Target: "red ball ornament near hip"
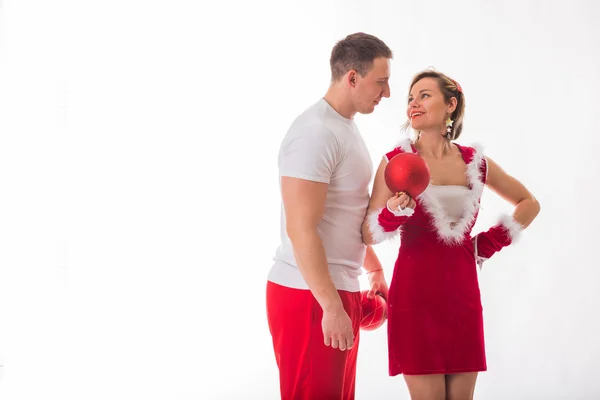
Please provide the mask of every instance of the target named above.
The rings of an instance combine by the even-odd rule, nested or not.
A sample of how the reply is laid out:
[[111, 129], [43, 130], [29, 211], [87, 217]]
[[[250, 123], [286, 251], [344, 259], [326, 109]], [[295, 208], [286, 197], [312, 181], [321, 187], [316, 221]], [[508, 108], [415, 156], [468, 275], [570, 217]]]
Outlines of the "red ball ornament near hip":
[[385, 169], [385, 181], [387, 186], [393, 193], [402, 192], [407, 192], [413, 199], [418, 196], [428, 187], [430, 180], [430, 172], [428, 167], [423, 158], [417, 154], [413, 153], [400, 153], [393, 157], [388, 163]]
[[371, 331], [377, 329], [384, 323], [387, 318], [387, 303], [383, 296], [380, 294], [375, 295], [373, 299], [369, 299], [367, 295], [369, 291], [365, 290], [361, 292], [362, 319], [360, 325], [360, 330]]

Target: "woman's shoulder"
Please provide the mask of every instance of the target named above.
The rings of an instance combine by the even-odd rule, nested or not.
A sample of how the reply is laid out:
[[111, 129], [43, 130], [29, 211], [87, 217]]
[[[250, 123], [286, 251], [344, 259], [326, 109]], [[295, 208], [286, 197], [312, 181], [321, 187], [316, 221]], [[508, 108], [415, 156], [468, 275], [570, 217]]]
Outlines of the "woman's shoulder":
[[474, 143], [467, 145], [462, 144], [455, 142], [453, 142], [460, 152], [463, 157], [464, 161], [468, 164], [472, 162], [479, 165], [483, 161], [485, 161], [485, 157], [484, 150], [483, 146], [479, 143]]
[[386, 152], [384, 156], [387, 161], [391, 160], [395, 156], [401, 153], [415, 153], [416, 151], [414, 144], [412, 140], [408, 138], [404, 138], [399, 140], [390, 151]]
[[467, 170], [474, 181], [475, 180], [480, 181], [485, 184], [487, 182], [488, 168], [483, 146], [479, 143], [474, 143], [470, 145], [462, 145], [455, 142], [454, 143], [460, 151], [464, 161], [467, 165]]

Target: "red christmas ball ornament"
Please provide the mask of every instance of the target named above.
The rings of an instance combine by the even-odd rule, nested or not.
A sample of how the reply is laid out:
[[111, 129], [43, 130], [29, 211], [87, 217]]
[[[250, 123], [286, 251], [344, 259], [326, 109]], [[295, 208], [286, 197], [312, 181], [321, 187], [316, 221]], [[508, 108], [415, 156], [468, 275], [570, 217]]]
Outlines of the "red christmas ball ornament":
[[370, 331], [377, 329], [384, 323], [387, 318], [387, 303], [383, 296], [380, 294], [375, 295], [373, 299], [367, 298], [368, 290], [363, 290], [361, 294], [362, 319], [360, 325], [361, 330]]
[[420, 195], [427, 187], [430, 181], [430, 172], [428, 167], [423, 158], [417, 154], [413, 153], [399, 153], [389, 161], [385, 169], [385, 181], [387, 186], [393, 193], [402, 192], [408, 193], [413, 199]]

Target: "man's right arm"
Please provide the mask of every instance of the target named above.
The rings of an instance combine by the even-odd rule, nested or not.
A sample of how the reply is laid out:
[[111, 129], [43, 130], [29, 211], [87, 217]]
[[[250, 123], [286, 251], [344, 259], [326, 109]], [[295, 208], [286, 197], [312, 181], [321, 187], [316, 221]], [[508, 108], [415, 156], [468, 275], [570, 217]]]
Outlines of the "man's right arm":
[[341, 307], [341, 299], [332, 281], [329, 271], [325, 251], [317, 227], [323, 215], [328, 184], [289, 177], [282, 177], [282, 195], [285, 209], [287, 234], [291, 241], [294, 249], [294, 255], [304, 279], [323, 310], [334, 311]]
[[310, 290], [323, 310], [323, 331], [325, 344], [341, 350], [349, 349], [353, 346], [354, 338], [351, 321], [344, 309], [341, 299], [334, 285], [330, 275], [325, 251], [320, 237], [317, 230], [318, 225], [324, 213], [328, 184], [291, 177], [282, 176], [281, 187], [286, 219], [286, 230], [294, 250], [294, 255], [300, 271]]
[[342, 150], [336, 136], [322, 125], [299, 126], [287, 136], [282, 145], [280, 156], [281, 189], [286, 221], [286, 230], [292, 244], [296, 261], [301, 274], [323, 311], [322, 324], [325, 344], [343, 350], [352, 347], [354, 338], [351, 321], [344, 309], [342, 302], [330, 275], [325, 249], [317, 229], [324, 213], [329, 183], [341, 159]]

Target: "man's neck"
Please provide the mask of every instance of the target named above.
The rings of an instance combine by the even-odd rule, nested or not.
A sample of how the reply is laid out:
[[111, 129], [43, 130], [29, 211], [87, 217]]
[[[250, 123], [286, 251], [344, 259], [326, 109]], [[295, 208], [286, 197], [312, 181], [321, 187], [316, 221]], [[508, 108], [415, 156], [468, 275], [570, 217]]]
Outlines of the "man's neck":
[[337, 113], [344, 117], [348, 119], [352, 119], [356, 113], [356, 111], [350, 100], [349, 95], [345, 89], [334, 84], [332, 84], [327, 91], [323, 98]]

